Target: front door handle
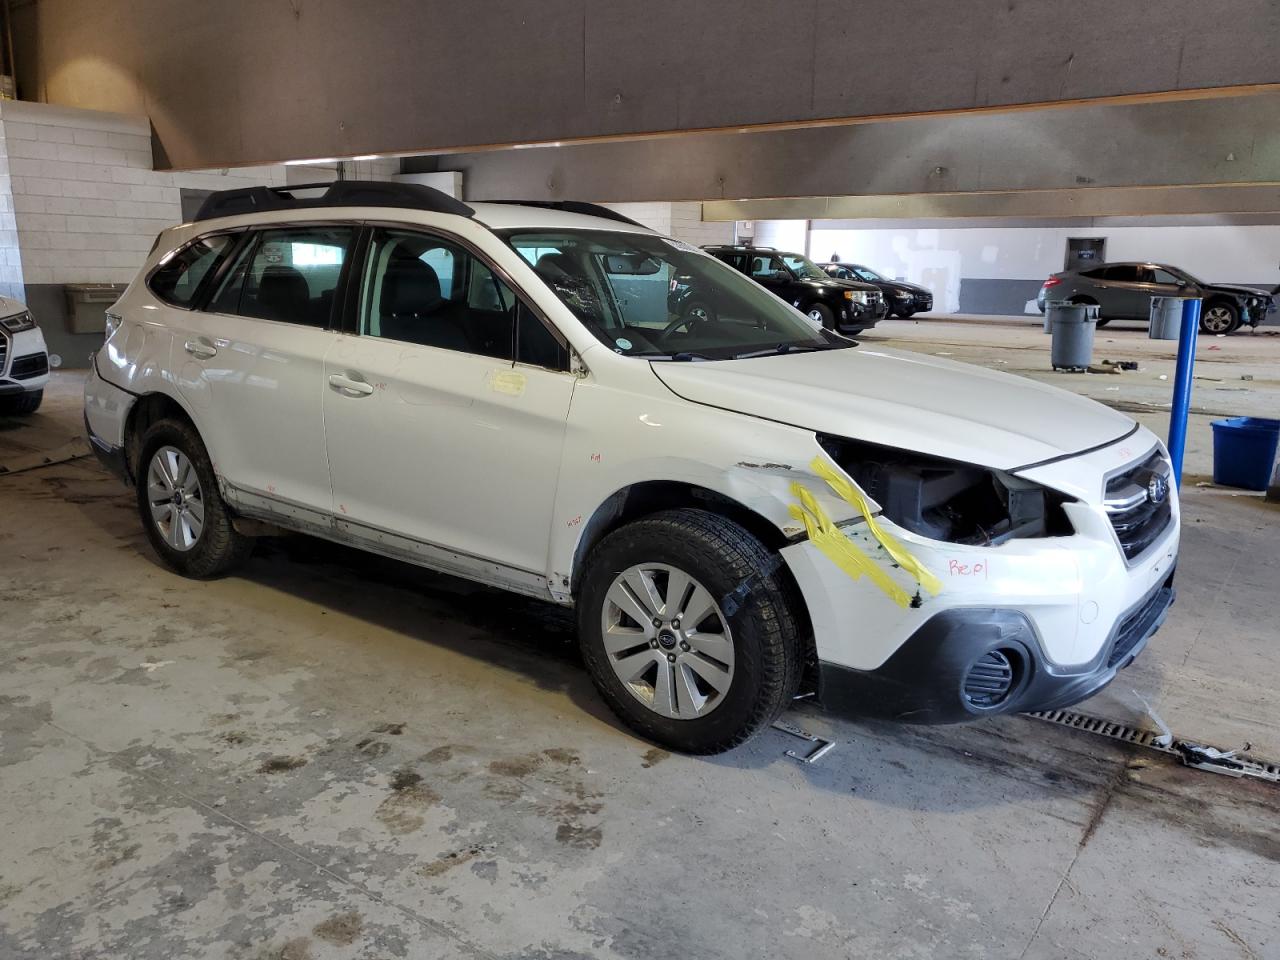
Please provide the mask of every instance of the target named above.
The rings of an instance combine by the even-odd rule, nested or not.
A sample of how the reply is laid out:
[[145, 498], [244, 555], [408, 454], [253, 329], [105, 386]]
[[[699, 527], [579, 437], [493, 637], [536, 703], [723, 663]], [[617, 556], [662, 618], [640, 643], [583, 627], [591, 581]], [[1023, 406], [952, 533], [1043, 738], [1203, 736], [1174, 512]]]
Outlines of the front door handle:
[[217, 355], [217, 348], [208, 340], [202, 337], [198, 337], [191, 340], [185, 341], [184, 348], [188, 353], [199, 359], [211, 359]]
[[374, 391], [373, 385], [361, 379], [336, 374], [328, 376], [328, 383], [332, 388], [345, 395], [355, 397], [370, 396]]

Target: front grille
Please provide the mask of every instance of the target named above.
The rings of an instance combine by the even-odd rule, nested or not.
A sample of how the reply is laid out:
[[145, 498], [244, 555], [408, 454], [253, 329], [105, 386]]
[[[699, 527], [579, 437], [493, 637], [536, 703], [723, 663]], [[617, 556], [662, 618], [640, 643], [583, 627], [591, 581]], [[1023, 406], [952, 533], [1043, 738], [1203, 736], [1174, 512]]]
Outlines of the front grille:
[[9, 339], [0, 332], [0, 375], [4, 375], [9, 349]]
[[1141, 606], [1126, 616], [1119, 626], [1107, 662], [1108, 668], [1113, 668], [1124, 661], [1141, 641], [1150, 635], [1163, 617], [1173, 599], [1172, 574], [1161, 588], [1153, 592]]
[[49, 372], [49, 367], [47, 354], [41, 353], [18, 358], [13, 361], [10, 376], [15, 379], [29, 379], [45, 375]]
[[1164, 533], [1172, 518], [1172, 478], [1168, 462], [1157, 450], [1143, 462], [1109, 479], [1107, 483], [1104, 507], [1126, 558], [1131, 560], [1141, 555]]
[[998, 705], [1007, 697], [1014, 683], [1014, 668], [1009, 658], [1001, 650], [993, 650], [983, 655], [970, 669], [964, 680], [963, 691], [965, 697], [971, 705], [981, 708], [988, 708]]

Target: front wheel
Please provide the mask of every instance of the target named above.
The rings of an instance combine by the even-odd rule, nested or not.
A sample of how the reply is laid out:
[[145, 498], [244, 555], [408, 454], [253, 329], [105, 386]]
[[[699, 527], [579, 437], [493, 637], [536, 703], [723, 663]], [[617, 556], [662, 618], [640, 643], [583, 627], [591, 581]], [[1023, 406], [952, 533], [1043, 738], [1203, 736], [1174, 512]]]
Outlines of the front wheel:
[[784, 581], [778, 576], [779, 560], [748, 532], [725, 517], [699, 510], [683, 509], [658, 513], [625, 525], [607, 536], [591, 553], [578, 604], [580, 641], [584, 660], [598, 690], [619, 718], [642, 736], [681, 752], [700, 754], [720, 753], [746, 741], [780, 714], [798, 687], [801, 663], [797, 630]]
[[161, 420], [149, 428], [142, 439], [136, 485], [138, 509], [149, 540], [165, 564], [177, 572], [196, 579], [216, 578], [234, 568], [248, 556], [254, 542], [234, 529], [229, 512], [220, 494], [210, 458], [194, 427], [179, 420]]
[[816, 303], [809, 307], [807, 314], [810, 319], [824, 328], [829, 330], [834, 329], [834, 314], [832, 310], [824, 304]]
[[1220, 301], [1206, 305], [1202, 313], [1200, 321], [1200, 331], [1207, 334], [1227, 334], [1233, 332], [1240, 324], [1240, 314], [1238, 309], [1234, 304]]

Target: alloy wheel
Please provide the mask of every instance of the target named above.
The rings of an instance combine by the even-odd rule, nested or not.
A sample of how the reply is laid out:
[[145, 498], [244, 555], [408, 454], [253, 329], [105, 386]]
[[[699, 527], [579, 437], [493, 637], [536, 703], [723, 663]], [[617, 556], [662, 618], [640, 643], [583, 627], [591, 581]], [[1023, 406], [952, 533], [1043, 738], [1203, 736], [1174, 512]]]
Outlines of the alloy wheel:
[[198, 475], [190, 459], [174, 446], [163, 446], [152, 455], [147, 474], [147, 495], [152, 518], [165, 543], [174, 550], [185, 552], [193, 548], [199, 539], [204, 526], [205, 505]]
[[605, 597], [601, 626], [606, 657], [612, 670], [630, 694], [654, 712], [671, 719], [693, 719], [705, 716], [721, 704], [730, 688], [734, 671], [734, 647], [731, 632], [722, 610], [703, 585], [682, 570], [666, 564], [642, 562], [616, 575]]
[[1232, 312], [1226, 307], [1219, 304], [1208, 309], [1203, 315], [1202, 322], [1206, 331], [1212, 333], [1226, 333], [1231, 329], [1233, 321]]

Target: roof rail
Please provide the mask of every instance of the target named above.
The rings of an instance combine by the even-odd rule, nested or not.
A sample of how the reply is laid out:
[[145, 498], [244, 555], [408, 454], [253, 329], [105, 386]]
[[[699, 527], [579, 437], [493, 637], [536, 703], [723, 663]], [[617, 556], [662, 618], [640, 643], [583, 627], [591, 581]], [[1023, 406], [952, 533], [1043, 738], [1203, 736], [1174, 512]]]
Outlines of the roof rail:
[[702, 249], [724, 249], [747, 250], [776, 252], [776, 248], [769, 246], [759, 246], [748, 243], [749, 244], [707, 244], [702, 246]]
[[[343, 206], [348, 207], [399, 207], [471, 217], [474, 211], [471, 207], [441, 191], [419, 184], [382, 181], [361, 181], [341, 180], [328, 183], [297, 184], [279, 187], [262, 186], [216, 191], [205, 199], [194, 219], [198, 221], [220, 217], [262, 212]], [[324, 190], [316, 197], [296, 197], [295, 191]]]
[[645, 225], [603, 205], [581, 201], [498, 200], [490, 202], [497, 203], [541, 208], [604, 218], [648, 229]]

